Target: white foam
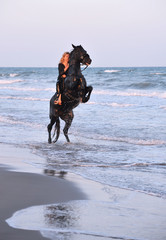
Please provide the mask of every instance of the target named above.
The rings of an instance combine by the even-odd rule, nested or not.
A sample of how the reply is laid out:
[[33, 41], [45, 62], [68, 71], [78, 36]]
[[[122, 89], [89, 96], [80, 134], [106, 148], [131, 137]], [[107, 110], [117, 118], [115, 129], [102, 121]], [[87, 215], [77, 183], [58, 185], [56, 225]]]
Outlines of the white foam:
[[112, 103], [106, 103], [106, 105], [114, 107], [128, 107], [136, 105], [134, 104], [126, 104]]
[[137, 139], [127, 138], [123, 137], [125, 138], [119, 137], [103, 137], [99, 136], [98, 138], [101, 140], [106, 140], [110, 141], [123, 142], [136, 145], [148, 145], [146, 146], [151, 145], [165, 145], [166, 143], [165, 141], [156, 139], [151, 139], [147, 140], [143, 139]]
[[126, 107], [135, 106], [135, 104], [121, 104], [113, 102], [114, 103], [104, 103], [92, 102], [88, 102], [85, 104], [94, 105], [101, 105], [105, 106], [118, 107]]
[[0, 122], [1, 122], [14, 125], [17, 124], [21, 125], [28, 126], [35, 128], [39, 128], [44, 127], [42, 125], [30, 122], [26, 122], [18, 120], [13, 119], [9, 117], [0, 116]]
[[151, 73], [151, 75], [166, 75], [166, 73], [157, 72], [155, 73]]
[[23, 82], [24, 81], [20, 79], [17, 79], [13, 80], [0, 80], [0, 84], [11, 84], [19, 82]]
[[[15, 228], [29, 230], [37, 230], [41, 232], [43, 236], [52, 239], [62, 240], [63, 239], [92, 239], [108, 239], [147, 239], [151, 235], [151, 240], [164, 239], [165, 233], [165, 220], [166, 218], [163, 211], [166, 202], [162, 199], [136, 192], [129, 192], [121, 189], [121, 191], [110, 187], [111, 192], [109, 201], [97, 201], [91, 200], [73, 201], [66, 203], [61, 203], [52, 205], [38, 206], [32, 207], [18, 211], [10, 218], [5, 221], [10, 225]], [[156, 228], [156, 222], [158, 222], [157, 229]], [[131, 230], [129, 226], [132, 226], [132, 232]], [[156, 207], [160, 204], [160, 208]], [[144, 227], [148, 224], [148, 228]]]
[[112, 73], [121, 72], [121, 70], [105, 70], [104, 72], [108, 73]]
[[13, 99], [20, 100], [35, 101], [48, 101], [51, 99], [45, 99], [30, 97], [21, 97], [7, 96], [0, 96], [0, 99]]
[[8, 75], [11, 77], [14, 77], [19, 75], [20, 74], [13, 73]]
[[166, 92], [152, 92], [136, 91], [125, 92], [121, 91], [116, 91], [114, 92], [106, 90], [96, 90], [92, 92], [94, 93], [92, 94], [103, 95], [119, 96], [134, 96], [149, 97], [153, 97], [164, 98], [165, 100], [166, 96]]
[[[159, 163], [135, 163], [123, 165], [123, 167], [143, 167], [146, 166], [144, 167], [149, 166], [166, 166], [166, 163], [161, 163], [163, 162]], [[155, 193], [154, 195], [156, 195]]]
[[55, 88], [47, 88], [43, 89], [41, 88], [32, 88], [18, 87], [4, 86], [2, 87], [0, 87], [0, 89], [5, 89], [19, 91], [27, 91], [25, 92], [30, 91], [46, 91], [55, 92]]
[[160, 106], [160, 108], [166, 110], [166, 106]]

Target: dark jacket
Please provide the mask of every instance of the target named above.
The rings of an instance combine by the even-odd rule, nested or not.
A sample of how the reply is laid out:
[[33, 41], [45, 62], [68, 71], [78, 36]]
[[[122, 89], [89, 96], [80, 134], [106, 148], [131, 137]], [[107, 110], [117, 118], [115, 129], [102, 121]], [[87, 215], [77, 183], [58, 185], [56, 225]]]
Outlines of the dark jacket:
[[64, 64], [60, 63], [59, 62], [58, 68], [59, 74], [56, 87], [57, 89], [57, 93], [59, 93], [59, 94], [63, 92], [64, 88], [64, 80], [65, 78], [61, 75], [67, 75], [68, 71], [68, 68], [65, 72], [64, 70], [65, 68]]

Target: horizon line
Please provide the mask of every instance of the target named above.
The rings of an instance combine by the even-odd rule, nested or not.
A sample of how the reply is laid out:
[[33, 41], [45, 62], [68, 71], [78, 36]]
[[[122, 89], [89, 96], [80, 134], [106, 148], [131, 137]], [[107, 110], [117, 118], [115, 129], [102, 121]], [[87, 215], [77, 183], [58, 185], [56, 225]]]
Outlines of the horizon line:
[[[139, 68], [148, 67], [146, 68], [150, 67], [148, 68], [153, 67], [153, 68], [156, 67], [166, 67], [166, 66], [158, 65], [160, 66], [88, 66], [88, 68], [137, 68], [141, 67]], [[0, 66], [0, 68], [58, 68], [58, 66]]]

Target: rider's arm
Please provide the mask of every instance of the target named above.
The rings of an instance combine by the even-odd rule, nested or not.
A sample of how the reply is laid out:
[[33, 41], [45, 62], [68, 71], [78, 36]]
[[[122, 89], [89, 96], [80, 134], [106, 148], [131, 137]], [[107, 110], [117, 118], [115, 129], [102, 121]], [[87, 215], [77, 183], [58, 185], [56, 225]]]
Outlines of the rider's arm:
[[66, 77], [65, 66], [61, 63], [59, 63], [58, 67], [59, 73], [59, 77], [58, 78], [64, 77], [65, 78]]

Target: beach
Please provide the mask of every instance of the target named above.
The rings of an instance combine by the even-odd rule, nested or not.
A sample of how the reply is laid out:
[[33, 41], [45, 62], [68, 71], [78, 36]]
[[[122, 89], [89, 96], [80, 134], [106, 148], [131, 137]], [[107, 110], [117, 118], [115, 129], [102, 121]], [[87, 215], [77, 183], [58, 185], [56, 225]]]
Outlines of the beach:
[[[84, 199], [85, 195], [78, 189], [72, 184], [62, 178], [58, 177], [53, 178], [47, 175], [41, 174], [36, 169], [36, 173], [26, 172], [33, 168], [27, 168], [26, 164], [22, 163], [20, 159], [25, 160], [25, 153], [27, 158], [33, 158], [34, 156], [24, 149], [20, 149], [4, 144], [0, 144], [0, 163], [2, 163], [0, 170], [0, 211], [1, 215], [0, 228], [0, 240], [20, 240], [25, 239], [23, 240], [36, 239], [34, 240], [44, 239], [39, 232], [33, 231], [28, 231], [11, 228], [6, 222], [5, 220], [13, 215], [13, 213], [21, 209], [36, 205], [48, 204], [53, 203], [79, 199]], [[7, 165], [3, 164], [6, 160]], [[20, 164], [21, 168], [17, 168]]]
[[[166, 211], [165, 199], [160, 198], [142, 193], [108, 186], [89, 180], [71, 173], [49, 171], [48, 169], [43, 170], [36, 169], [32, 166], [28, 166], [24, 159], [31, 158], [41, 158], [32, 154], [29, 150], [5, 144], [0, 144], [0, 158], [1, 162], [0, 175], [0, 210], [1, 214], [0, 233], [0, 240], [43, 239], [111, 239], [131, 239], [164, 240], [166, 235], [165, 225], [166, 223], [165, 209]], [[21, 168], [14, 167], [15, 162], [20, 163]], [[3, 164], [6, 160], [7, 165]]]

